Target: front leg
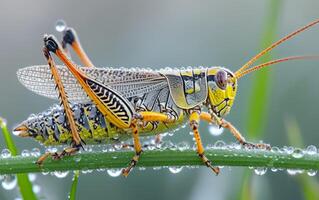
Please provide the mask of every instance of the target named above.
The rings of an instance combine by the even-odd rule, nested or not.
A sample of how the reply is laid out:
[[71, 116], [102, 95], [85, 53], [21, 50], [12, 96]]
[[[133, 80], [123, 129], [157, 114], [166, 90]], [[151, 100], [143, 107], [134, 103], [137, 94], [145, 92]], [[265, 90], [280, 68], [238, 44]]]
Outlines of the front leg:
[[205, 156], [204, 152], [204, 148], [202, 144], [200, 135], [198, 130], [200, 119], [200, 111], [192, 111], [192, 113], [190, 115], [190, 126], [193, 131], [193, 132], [197, 147], [197, 151], [198, 155], [205, 164], [207, 167], [211, 168], [213, 172], [217, 175], [219, 174], [219, 168], [217, 167], [212, 166], [211, 161]]
[[220, 119], [219, 117], [214, 114], [212, 115], [206, 112], [202, 112], [200, 116], [201, 119], [210, 123], [213, 123], [221, 127], [228, 129], [233, 135], [240, 144], [246, 147], [251, 148], [265, 149], [269, 150], [272, 148], [267, 144], [259, 143], [255, 144], [248, 142], [245, 139], [237, 129], [229, 122], [224, 119]]

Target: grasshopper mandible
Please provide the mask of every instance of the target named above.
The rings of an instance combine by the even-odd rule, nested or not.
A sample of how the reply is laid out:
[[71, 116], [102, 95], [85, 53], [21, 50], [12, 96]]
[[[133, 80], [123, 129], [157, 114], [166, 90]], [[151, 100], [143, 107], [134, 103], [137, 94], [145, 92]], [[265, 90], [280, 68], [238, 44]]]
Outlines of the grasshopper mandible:
[[[219, 174], [219, 168], [214, 166], [205, 155], [198, 128], [201, 120], [218, 125], [229, 130], [242, 145], [252, 148], [260, 148], [271, 149], [268, 144], [255, 144], [247, 142], [237, 129], [223, 117], [229, 113], [236, 95], [238, 79], [249, 73], [274, 64], [290, 60], [317, 58], [316, 56], [293, 56], [271, 61], [251, 67], [256, 60], [280, 44], [318, 23], [318, 19], [282, 38], [255, 56], [234, 73], [223, 67], [204, 67], [185, 69], [165, 69], [156, 71], [143, 69], [128, 69], [96, 68], [86, 54], [81, 45], [74, 29], [67, 27], [63, 32], [63, 38], [61, 43], [52, 35], [45, 35], [43, 53], [49, 65], [33, 66], [20, 69], [17, 73], [20, 82], [33, 92], [51, 98], [60, 99], [62, 107], [57, 107], [46, 113], [31, 117], [13, 129], [23, 137], [33, 137], [46, 145], [55, 145], [71, 143], [71, 147], [65, 148], [62, 152], [52, 153], [46, 153], [39, 158], [37, 163], [41, 165], [47, 157], [51, 156], [55, 159], [59, 159], [64, 156], [74, 154], [86, 143], [110, 143], [127, 139], [132, 137], [135, 150], [135, 154], [128, 166], [122, 172], [126, 177], [137, 163], [143, 151], [139, 136], [157, 135], [174, 129], [188, 120], [193, 133], [199, 158], [215, 173]], [[68, 46], [72, 48], [80, 59], [83, 67], [77, 66], [67, 54]], [[57, 66], [52, 57], [54, 53], [66, 66]]]

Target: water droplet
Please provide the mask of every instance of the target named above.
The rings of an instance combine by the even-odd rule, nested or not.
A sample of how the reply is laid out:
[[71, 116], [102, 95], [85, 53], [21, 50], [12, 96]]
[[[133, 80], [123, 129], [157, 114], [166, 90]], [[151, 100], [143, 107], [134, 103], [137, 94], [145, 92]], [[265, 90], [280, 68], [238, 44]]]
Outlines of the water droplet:
[[226, 145], [224, 141], [220, 140], [216, 141], [214, 146], [217, 148], [224, 148]]
[[15, 188], [17, 184], [17, 179], [15, 175], [5, 175], [3, 180], [2, 181], [2, 187], [6, 190], [11, 190]]
[[276, 168], [271, 168], [272, 173], [273, 172], [277, 172], [279, 170]]
[[41, 153], [39, 149], [37, 148], [33, 148], [31, 151], [31, 156], [37, 157], [41, 155]]
[[177, 149], [180, 151], [184, 151], [188, 149], [189, 149], [189, 144], [188, 143], [184, 141], [185, 142], [182, 142], [178, 144], [177, 145]]
[[69, 171], [55, 171], [54, 174], [57, 178], [64, 178], [68, 175]]
[[36, 176], [38, 176], [34, 173], [30, 173], [29, 172], [28, 177], [31, 182], [34, 182], [36, 180]]
[[48, 175], [50, 173], [48, 172], [42, 172], [42, 175]]
[[3, 158], [7, 158], [11, 157], [11, 153], [9, 149], [3, 149], [1, 152], [1, 157]]
[[222, 134], [224, 130], [222, 127], [220, 128], [217, 126], [212, 124], [210, 125], [209, 126], [209, 130], [210, 134], [214, 136], [218, 136]]
[[81, 157], [79, 156], [74, 156], [74, 161], [79, 162], [81, 161]]
[[108, 169], [107, 172], [109, 176], [113, 177], [117, 177], [121, 175], [122, 171], [121, 169]]
[[174, 167], [170, 167], [168, 168], [171, 173], [176, 174], [182, 171], [183, 167], [178, 167], [172, 166]]
[[142, 171], [146, 170], [146, 168], [144, 167], [138, 167], [139, 170]]
[[317, 174], [317, 170], [308, 170], [307, 173], [309, 176], [315, 176]]
[[317, 152], [317, 147], [313, 145], [311, 145], [307, 147], [306, 152], [307, 154], [312, 155], [316, 154]]
[[32, 189], [34, 193], [39, 194], [41, 190], [41, 187], [38, 185], [33, 185]]
[[292, 156], [295, 158], [301, 158], [305, 155], [304, 154], [303, 150], [302, 150], [298, 148], [297, 148], [293, 151]]
[[290, 175], [296, 175], [298, 172], [298, 170], [296, 169], [287, 169], [287, 173]]
[[294, 148], [290, 146], [289, 147], [285, 146], [284, 148], [283, 146], [283, 151], [289, 154], [292, 154], [294, 152]]
[[156, 167], [153, 167], [153, 170], [157, 170], [155, 171], [160, 170], [163, 168], [160, 166]]
[[64, 20], [60, 19], [61, 20], [57, 20], [56, 25], [55, 24], [56, 31], [61, 32], [63, 32], [66, 28], [67, 26]]
[[258, 175], [262, 176], [263, 175], [267, 172], [267, 168], [263, 167], [258, 167], [254, 169], [255, 174]]
[[7, 126], [7, 122], [6, 119], [0, 117], [0, 128], [3, 128]]
[[193, 136], [194, 134], [192, 130], [191, 132], [190, 130], [189, 135]]
[[22, 157], [29, 157], [30, 155], [30, 154], [29, 150], [26, 150], [26, 149], [22, 151], [21, 154]]

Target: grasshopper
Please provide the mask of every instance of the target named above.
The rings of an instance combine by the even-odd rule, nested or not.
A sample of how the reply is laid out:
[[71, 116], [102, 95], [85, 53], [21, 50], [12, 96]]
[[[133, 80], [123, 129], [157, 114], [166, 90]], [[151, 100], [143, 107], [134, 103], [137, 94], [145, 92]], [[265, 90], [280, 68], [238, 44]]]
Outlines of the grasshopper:
[[[262, 56], [285, 41], [295, 36], [318, 23], [319, 19], [289, 34], [271, 45], [256, 55], [234, 73], [223, 67], [203, 67], [184, 69], [165, 69], [159, 70], [114, 68], [96, 68], [87, 55], [80, 44], [78, 36], [73, 28], [67, 27], [63, 32], [63, 37], [61, 44], [53, 35], [45, 35], [43, 53], [47, 61], [48, 65], [33, 66], [20, 69], [17, 73], [18, 78], [22, 84], [32, 91], [43, 96], [60, 100], [61, 105], [41, 114], [29, 118], [14, 129], [22, 137], [32, 137], [46, 145], [57, 145], [71, 143], [69, 147], [65, 148], [62, 152], [46, 153], [38, 159], [37, 164], [41, 165], [48, 156], [58, 159], [75, 153], [87, 143], [110, 143], [133, 138], [135, 154], [126, 168], [122, 170], [123, 175], [127, 176], [137, 163], [143, 151], [139, 136], [159, 135], [165, 132], [172, 131], [188, 121], [194, 137], [199, 157], [214, 173], [219, 174], [219, 168], [214, 166], [212, 162], [206, 157], [198, 129], [200, 121], [206, 121], [229, 130], [241, 145], [251, 148], [264, 148], [269, 150], [270, 146], [266, 144], [255, 144], [248, 142], [232, 124], [223, 118], [231, 111], [237, 91], [237, 83], [240, 78], [249, 73], [274, 64], [291, 60], [318, 58], [314, 56], [293, 56], [270, 61], [256, 66], [251, 66]], [[69, 45], [80, 59], [83, 67], [76, 65], [67, 54]], [[64, 63], [64, 66], [57, 66], [54, 61], [53, 54]]]

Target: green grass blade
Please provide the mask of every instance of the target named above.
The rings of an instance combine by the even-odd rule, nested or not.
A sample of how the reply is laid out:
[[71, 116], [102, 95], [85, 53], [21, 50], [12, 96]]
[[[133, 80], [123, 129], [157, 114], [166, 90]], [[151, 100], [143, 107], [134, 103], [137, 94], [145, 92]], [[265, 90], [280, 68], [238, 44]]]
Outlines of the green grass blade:
[[[253, 74], [253, 79], [251, 83], [252, 87], [250, 96], [249, 107], [247, 114], [247, 138], [255, 140], [261, 139], [264, 133], [267, 120], [268, 112], [267, 114], [268, 106], [269, 94], [271, 86], [270, 80], [271, 76], [270, 70], [266, 68]], [[276, 37], [277, 28], [278, 20], [280, 12], [281, 4], [281, 0], [270, 0], [268, 10], [268, 15], [265, 24], [264, 31], [261, 43], [261, 49], [265, 48], [275, 41]], [[252, 192], [249, 187], [251, 184], [251, 173], [245, 172], [243, 178], [243, 182], [247, 184], [242, 184], [239, 197], [240, 196], [242, 200], [254, 199]], [[260, 64], [271, 60], [272, 55], [270, 51], [269, 53], [260, 58]]]
[[[32, 189], [32, 184], [29, 179], [27, 174], [17, 174], [17, 180], [20, 192], [23, 199], [30, 200], [37, 200], [37, 198]], [[16, 156], [18, 155], [18, 151], [15, 145], [10, 133], [7, 128], [6, 123], [4, 119], [0, 117], [0, 126], [2, 130], [5, 141], [7, 146], [10, 151], [12, 156]]]
[[78, 182], [79, 176], [79, 171], [75, 171], [74, 174], [74, 175], [73, 179], [70, 193], [69, 198], [69, 200], [76, 200], [76, 194]]
[[[319, 199], [319, 195], [318, 191], [319, 185], [318, 181], [312, 177], [303, 174], [301, 175], [297, 175], [296, 177], [299, 184], [302, 188], [302, 192], [304, 196], [304, 199], [308, 200]], [[290, 144], [294, 146], [300, 146], [298, 147], [304, 146], [301, 134], [300, 128], [295, 118], [286, 118], [285, 121], [285, 127], [287, 131], [286, 131], [288, 138]]]

